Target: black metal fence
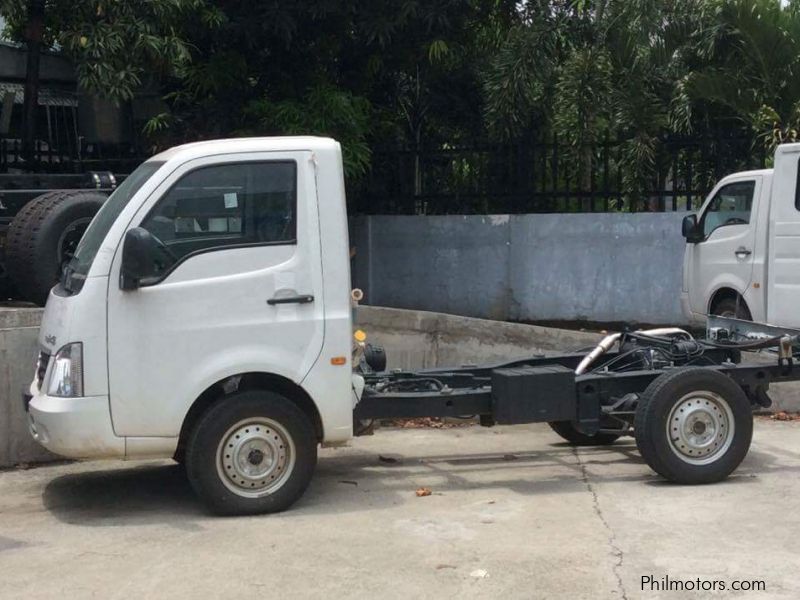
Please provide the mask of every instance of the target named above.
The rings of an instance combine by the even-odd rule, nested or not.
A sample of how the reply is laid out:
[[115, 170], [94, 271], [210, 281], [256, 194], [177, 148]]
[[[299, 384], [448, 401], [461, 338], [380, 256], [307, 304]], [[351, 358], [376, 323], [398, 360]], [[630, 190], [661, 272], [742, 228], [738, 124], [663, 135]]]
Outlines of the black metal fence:
[[767, 158], [764, 148], [750, 138], [720, 136], [713, 138], [670, 138], [659, 140], [649, 168], [637, 174], [630, 166], [635, 148], [629, 139], [608, 139], [582, 150], [561, 143], [558, 139], [501, 145], [479, 144], [467, 147], [446, 147], [434, 149], [379, 149], [374, 152], [370, 174], [348, 189], [350, 214], [460, 214], [643, 211], [659, 212], [696, 209], [719, 178], [731, 172], [764, 166]]
[[87, 144], [80, 140], [75, 145], [67, 144], [60, 146], [51, 145], [46, 141], [37, 139], [34, 144], [32, 156], [26, 161], [21, 140], [17, 138], [0, 138], [0, 173], [29, 172], [35, 173], [64, 174], [84, 173], [90, 171], [111, 171], [117, 173], [129, 173], [148, 157], [131, 144]]

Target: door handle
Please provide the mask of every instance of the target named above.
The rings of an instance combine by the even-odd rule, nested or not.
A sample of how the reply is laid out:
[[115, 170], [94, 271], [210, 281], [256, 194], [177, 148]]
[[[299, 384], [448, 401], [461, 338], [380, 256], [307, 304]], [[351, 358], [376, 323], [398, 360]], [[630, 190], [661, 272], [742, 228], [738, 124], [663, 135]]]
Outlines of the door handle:
[[743, 247], [738, 247], [734, 252], [738, 259], [739, 258], [748, 256], [752, 254], [751, 250], [747, 249]]
[[310, 303], [314, 301], [314, 296], [309, 294], [305, 295], [300, 295], [281, 297], [274, 297], [267, 300], [267, 304], [272, 306], [282, 304], [288, 304], [293, 303], [302, 304], [306, 304]]

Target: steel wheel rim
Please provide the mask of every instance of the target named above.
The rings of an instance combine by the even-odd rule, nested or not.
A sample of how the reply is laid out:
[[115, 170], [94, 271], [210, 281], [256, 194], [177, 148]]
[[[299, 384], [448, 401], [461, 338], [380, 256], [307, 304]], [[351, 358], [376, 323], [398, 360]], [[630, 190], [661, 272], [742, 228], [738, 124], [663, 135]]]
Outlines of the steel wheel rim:
[[81, 239], [91, 221], [90, 217], [77, 219], [69, 224], [60, 235], [57, 247], [59, 265], [62, 266], [71, 259], [74, 254]]
[[714, 462], [724, 455], [731, 446], [735, 432], [734, 417], [729, 404], [717, 393], [704, 390], [690, 392], [679, 399], [672, 408], [666, 426], [667, 437], [671, 449], [676, 456], [686, 463], [694, 465], [706, 465]]
[[273, 420], [263, 417], [251, 417], [238, 422], [228, 429], [222, 437], [217, 449], [216, 465], [219, 478], [228, 489], [239, 496], [253, 498], [271, 494], [285, 484], [294, 468], [296, 453], [292, 439], [285, 427]]

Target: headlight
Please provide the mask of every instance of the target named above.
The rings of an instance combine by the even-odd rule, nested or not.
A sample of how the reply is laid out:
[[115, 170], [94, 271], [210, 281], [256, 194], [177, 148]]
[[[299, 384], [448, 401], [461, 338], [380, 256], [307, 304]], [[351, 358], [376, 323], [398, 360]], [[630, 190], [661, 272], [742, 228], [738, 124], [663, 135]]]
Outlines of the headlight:
[[82, 343], [78, 342], [65, 345], [54, 355], [48, 389], [48, 395], [58, 397], [79, 397], [83, 395], [83, 368]]

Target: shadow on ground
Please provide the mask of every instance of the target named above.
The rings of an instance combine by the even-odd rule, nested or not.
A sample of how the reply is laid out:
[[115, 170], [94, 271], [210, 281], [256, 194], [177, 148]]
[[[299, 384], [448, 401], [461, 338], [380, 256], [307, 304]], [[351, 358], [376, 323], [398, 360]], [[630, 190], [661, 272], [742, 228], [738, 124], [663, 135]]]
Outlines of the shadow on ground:
[[[437, 455], [409, 457], [393, 454], [388, 457], [370, 452], [334, 454], [321, 458], [309, 489], [289, 514], [320, 513], [338, 513], [369, 510], [396, 503], [399, 496], [406, 496], [431, 477], [436, 480], [436, 494], [444, 494], [458, 490], [503, 487], [524, 495], [560, 492], [580, 492], [585, 486], [575, 452], [568, 444], [557, 443], [544, 450], [524, 450], [501, 453]], [[46, 485], [43, 495], [44, 506], [62, 522], [85, 525], [110, 526], [149, 523], [165, 523], [184, 527], [205, 514], [203, 506], [193, 493], [182, 466], [175, 464], [144, 464], [137, 466], [72, 473], [55, 478]], [[634, 445], [620, 443], [610, 448], [581, 448], [581, 460], [584, 465], [624, 463], [635, 464], [641, 462]], [[615, 477], [635, 481], [648, 478], [637, 469], [637, 475]]]
[[139, 466], [68, 474], [55, 478], [46, 485], [43, 494], [44, 506], [61, 521], [74, 524], [107, 526], [152, 523], [171, 523], [179, 527], [182, 521], [188, 522], [203, 514], [203, 507], [193, 493], [182, 466], [175, 464], [145, 465]]
[[[419, 456], [383, 455], [366, 451], [334, 451], [321, 459], [308, 491], [285, 517], [379, 510], [412, 496], [419, 485], [431, 486], [436, 494], [444, 495], [462, 490], [503, 488], [524, 496], [586, 492], [587, 478], [595, 485], [618, 482], [643, 483], [655, 489], [672, 485], [657, 476], [645, 466], [632, 441], [624, 441], [608, 447], [581, 448], [578, 453], [566, 443], [554, 443], [541, 450]], [[55, 478], [46, 485], [43, 495], [45, 507], [63, 523], [96, 526], [119, 526], [155, 523], [191, 530], [201, 528], [198, 521], [207, 516], [203, 506], [195, 496], [181, 466], [176, 464], [145, 464], [130, 467], [72, 473]], [[735, 475], [719, 485], [736, 485], [754, 481], [758, 474], [773, 471], [797, 471], [800, 467], [786, 463], [773, 454], [753, 449]], [[697, 494], [714, 494], [713, 486], [700, 486]]]

